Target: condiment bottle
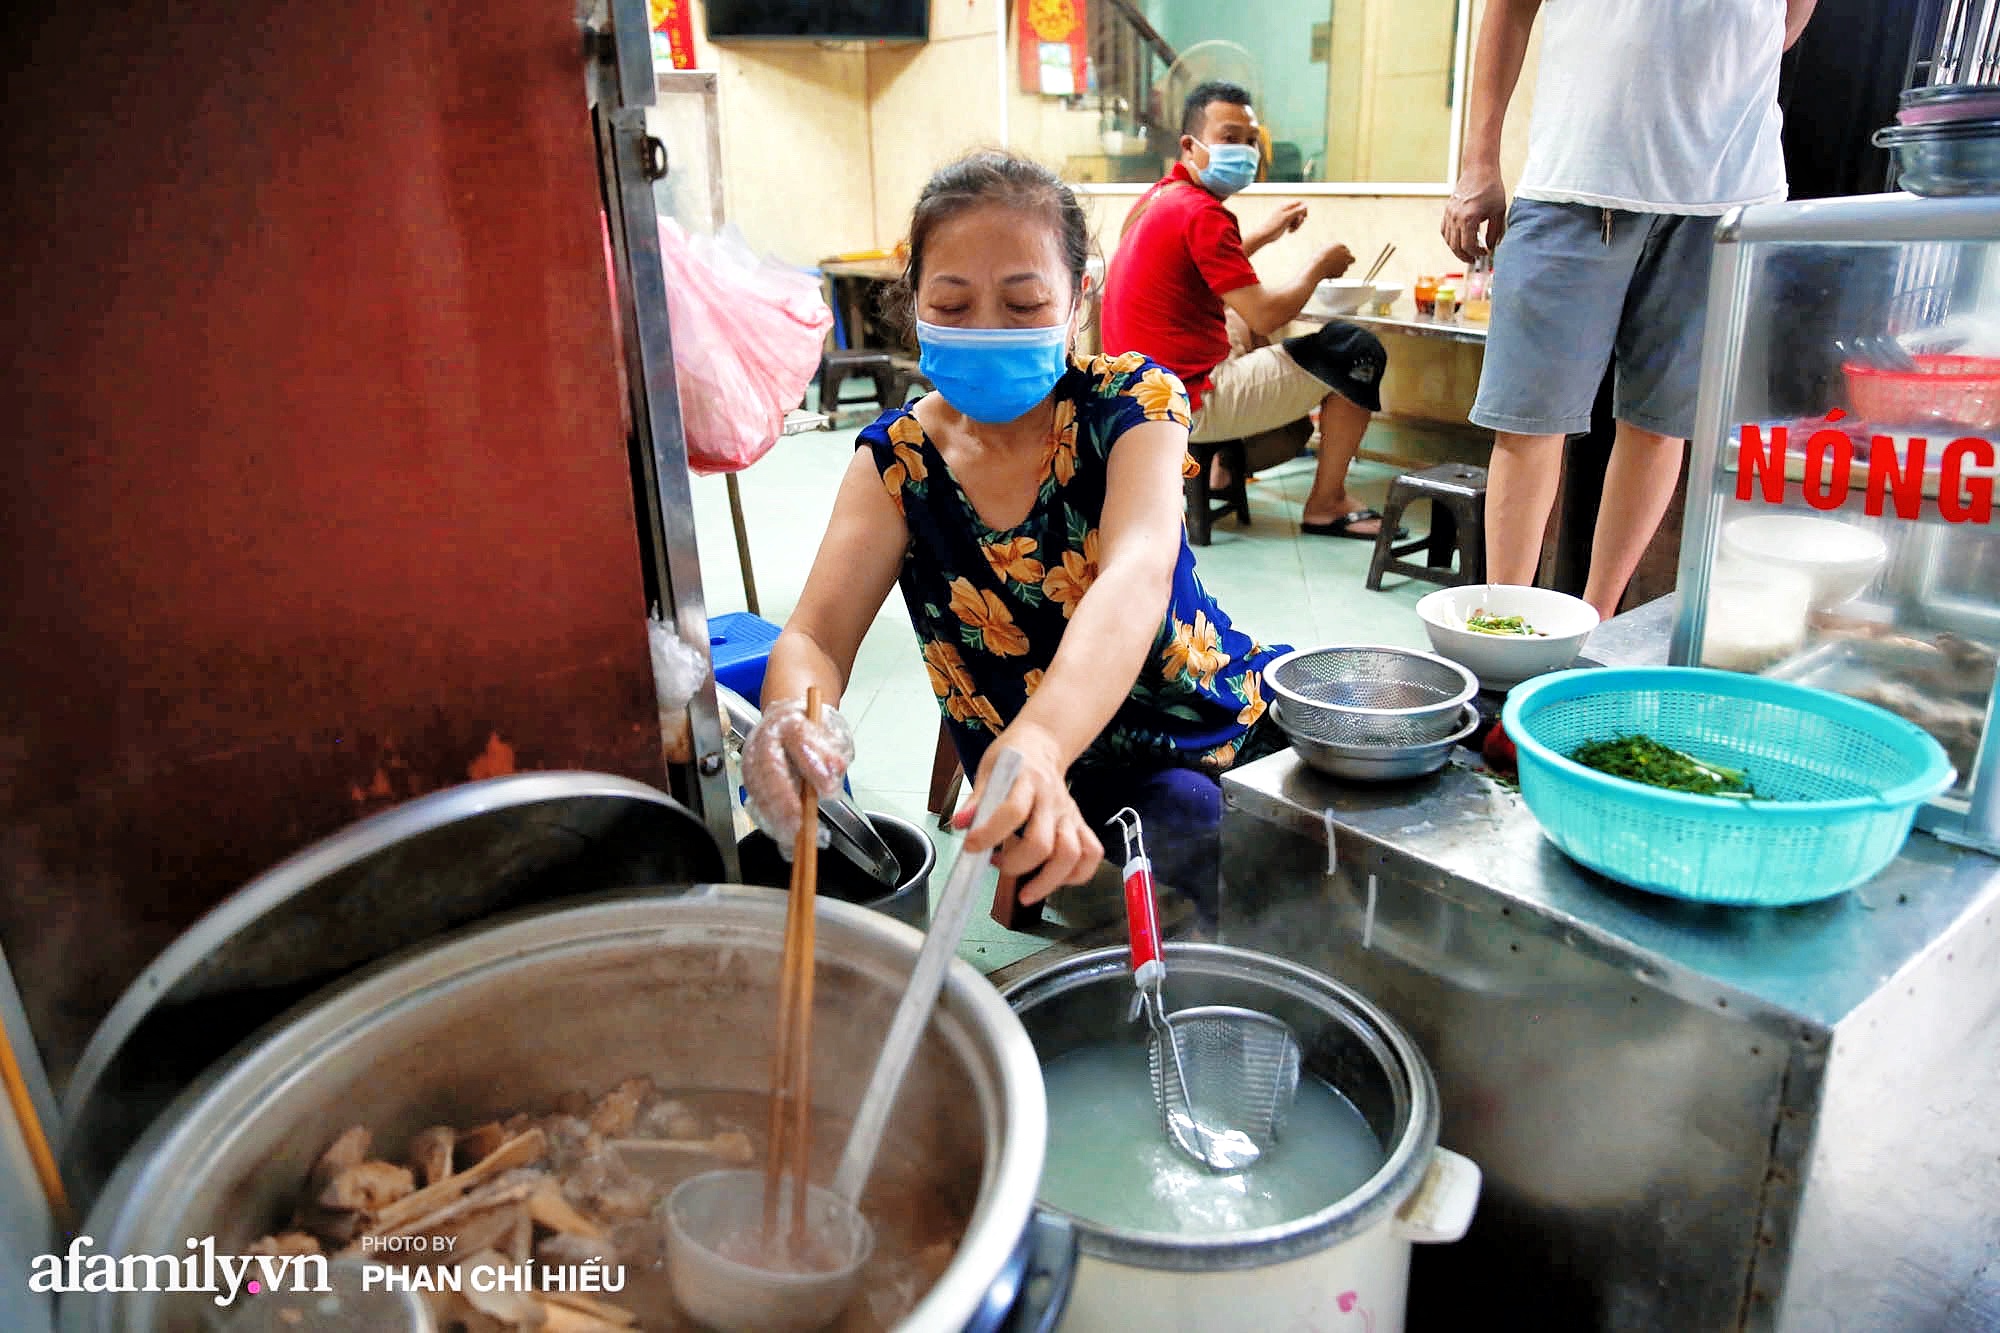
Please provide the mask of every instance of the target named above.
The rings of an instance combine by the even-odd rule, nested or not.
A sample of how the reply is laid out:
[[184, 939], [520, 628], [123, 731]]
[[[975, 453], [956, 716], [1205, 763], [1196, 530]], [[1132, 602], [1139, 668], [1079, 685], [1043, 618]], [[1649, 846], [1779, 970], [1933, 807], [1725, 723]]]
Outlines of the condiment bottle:
[[1485, 324], [1490, 321], [1492, 269], [1490, 256], [1482, 254], [1475, 262], [1462, 293], [1460, 304], [1460, 318], [1467, 322]]
[[1431, 316], [1434, 312], [1434, 305], [1437, 286], [1437, 280], [1434, 276], [1423, 275], [1416, 278], [1413, 288], [1413, 296], [1417, 313], [1421, 316]]
[[1455, 319], [1457, 312], [1458, 289], [1448, 281], [1437, 286], [1434, 297], [1434, 317], [1441, 321]]

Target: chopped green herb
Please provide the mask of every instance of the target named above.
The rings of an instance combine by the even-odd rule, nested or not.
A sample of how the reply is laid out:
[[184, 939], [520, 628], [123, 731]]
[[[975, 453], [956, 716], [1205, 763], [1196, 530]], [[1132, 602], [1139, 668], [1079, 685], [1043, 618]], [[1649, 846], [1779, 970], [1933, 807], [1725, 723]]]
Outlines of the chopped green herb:
[[1481, 607], [1466, 618], [1465, 627], [1470, 632], [1501, 636], [1528, 637], [1547, 637], [1544, 633], [1534, 628], [1521, 615], [1503, 616], [1488, 615]]
[[1735, 799], [1752, 799], [1756, 795], [1744, 772], [1705, 762], [1639, 733], [1607, 740], [1590, 741], [1576, 747], [1569, 755], [1574, 761], [1610, 775], [1673, 791]]

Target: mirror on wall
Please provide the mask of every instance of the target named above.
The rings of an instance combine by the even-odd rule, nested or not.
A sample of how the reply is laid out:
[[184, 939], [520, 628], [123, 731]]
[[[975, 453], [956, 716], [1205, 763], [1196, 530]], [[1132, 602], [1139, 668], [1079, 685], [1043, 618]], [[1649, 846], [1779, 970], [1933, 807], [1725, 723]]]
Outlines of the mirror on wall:
[[1010, 140], [1014, 146], [1059, 167], [1075, 183], [1134, 183], [1155, 180], [1178, 153], [1179, 106], [1192, 86], [1214, 78], [1248, 87], [1268, 137], [1263, 179], [1269, 184], [1442, 186], [1449, 183], [1471, 0], [1260, 0], [1254, 5], [1218, 5], [1212, 0], [1063, 0], [1064, 16], [1074, 21], [1073, 46], [1087, 51], [1087, 61], [1064, 58], [1051, 75], [1049, 53], [1063, 54], [1034, 27], [1048, 0], [1015, 0], [1023, 11], [1010, 40]]

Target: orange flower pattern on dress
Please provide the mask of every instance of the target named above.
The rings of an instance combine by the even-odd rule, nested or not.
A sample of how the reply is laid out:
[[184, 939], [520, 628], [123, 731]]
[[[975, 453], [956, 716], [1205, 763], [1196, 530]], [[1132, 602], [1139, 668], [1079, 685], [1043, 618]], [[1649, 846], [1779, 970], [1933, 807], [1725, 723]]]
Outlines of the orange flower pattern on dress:
[[1067, 400], [1057, 402], [1047, 461], [1043, 470], [1060, 485], [1067, 486], [1075, 477], [1076, 465], [1077, 426], [1074, 403]]
[[[1267, 703], [1261, 698], [1261, 672], [1246, 672], [1242, 680], [1244, 705], [1237, 714], [1237, 721], [1246, 726], [1253, 724], [1267, 711]], [[1253, 645], [1253, 655], [1258, 650]]]
[[975, 688], [956, 647], [950, 643], [940, 640], [931, 640], [924, 645], [923, 656], [934, 694], [942, 701], [954, 693], [971, 693]]
[[1220, 631], [1208, 621], [1206, 612], [1198, 611], [1193, 622], [1176, 622], [1174, 636], [1163, 652], [1168, 676], [1191, 676], [1204, 689], [1213, 687], [1217, 673], [1230, 663], [1230, 655], [1220, 647]]
[[[887, 411], [858, 438], [898, 507], [907, 542], [897, 579], [920, 641], [925, 672], [954, 743], [972, 764], [1046, 681], [1070, 621], [1109, 557], [1101, 531], [1113, 447], [1124, 432], [1146, 421], [1185, 419], [1185, 398], [1173, 373], [1136, 353], [1073, 362], [1054, 390], [1054, 416], [1032, 500], [1024, 519], [1001, 534], [984, 527], [962, 485], [908, 407]], [[1248, 728], [1269, 726], [1257, 671], [1283, 647], [1266, 648], [1234, 626], [1196, 577], [1192, 553], [1183, 538], [1171, 582], [1157, 609], [1126, 607], [1128, 615], [1156, 616], [1151, 643], [1120, 708], [1086, 752], [1087, 761], [1138, 766], [1184, 766], [1218, 774], [1243, 755]]]
[[982, 551], [995, 576], [1015, 583], [1032, 585], [1041, 583], [1045, 573], [1044, 565], [1033, 557], [1039, 546], [1038, 540], [1030, 535], [999, 542], [991, 542], [982, 544]]
[[933, 692], [946, 714], [956, 720], [969, 725], [979, 722], [997, 729], [1004, 725], [996, 708], [980, 693], [956, 646], [942, 640], [933, 639], [924, 645], [923, 656]]
[[915, 482], [925, 482], [929, 474], [920, 452], [924, 439], [923, 429], [912, 414], [891, 425], [888, 432], [895, 457], [903, 466], [908, 479]]
[[1080, 552], [1073, 550], [1063, 552], [1060, 564], [1051, 569], [1042, 585], [1043, 592], [1050, 599], [1060, 604], [1065, 620], [1073, 616], [1077, 606], [1098, 575], [1100, 542], [1098, 530], [1092, 527], [1085, 535]]
[[1188, 398], [1179, 380], [1158, 369], [1144, 371], [1132, 387], [1131, 394], [1141, 405], [1149, 421], [1171, 421], [1187, 427], [1192, 422]]
[[974, 634], [985, 651], [1003, 657], [1024, 655], [1028, 650], [1028, 641], [1001, 598], [993, 591], [976, 588], [969, 579], [961, 577], [951, 583], [950, 609], [967, 629], [967, 639], [972, 641]]
[[893, 464], [882, 473], [882, 481], [886, 492], [899, 514], [907, 516], [903, 496], [904, 483], [908, 479], [904, 465], [899, 462]]
[[883, 485], [900, 513], [905, 511], [903, 491], [907, 483], [925, 483], [929, 474], [920, 451], [924, 436], [922, 428], [913, 415], [905, 415], [890, 425], [887, 431], [895, 462], [882, 472]]
[[1003, 729], [1006, 723], [997, 710], [983, 695], [963, 695], [955, 694], [945, 700], [945, 710], [952, 719], [965, 724], [982, 723], [996, 731]]

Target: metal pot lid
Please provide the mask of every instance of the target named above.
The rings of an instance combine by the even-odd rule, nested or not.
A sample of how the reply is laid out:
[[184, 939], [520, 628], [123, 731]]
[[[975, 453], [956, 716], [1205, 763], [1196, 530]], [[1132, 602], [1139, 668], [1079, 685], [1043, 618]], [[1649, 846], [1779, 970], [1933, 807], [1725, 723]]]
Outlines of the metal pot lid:
[[92, 1036], [65, 1090], [61, 1153], [72, 1192], [88, 1203], [131, 1143], [182, 1088], [252, 1033], [328, 983], [372, 962], [501, 912], [608, 889], [708, 882], [724, 876], [723, 856], [703, 822], [669, 795], [620, 776], [581, 772], [537, 772], [473, 782], [432, 793], [351, 825], [291, 857], [225, 899], [185, 931], [127, 988]]

